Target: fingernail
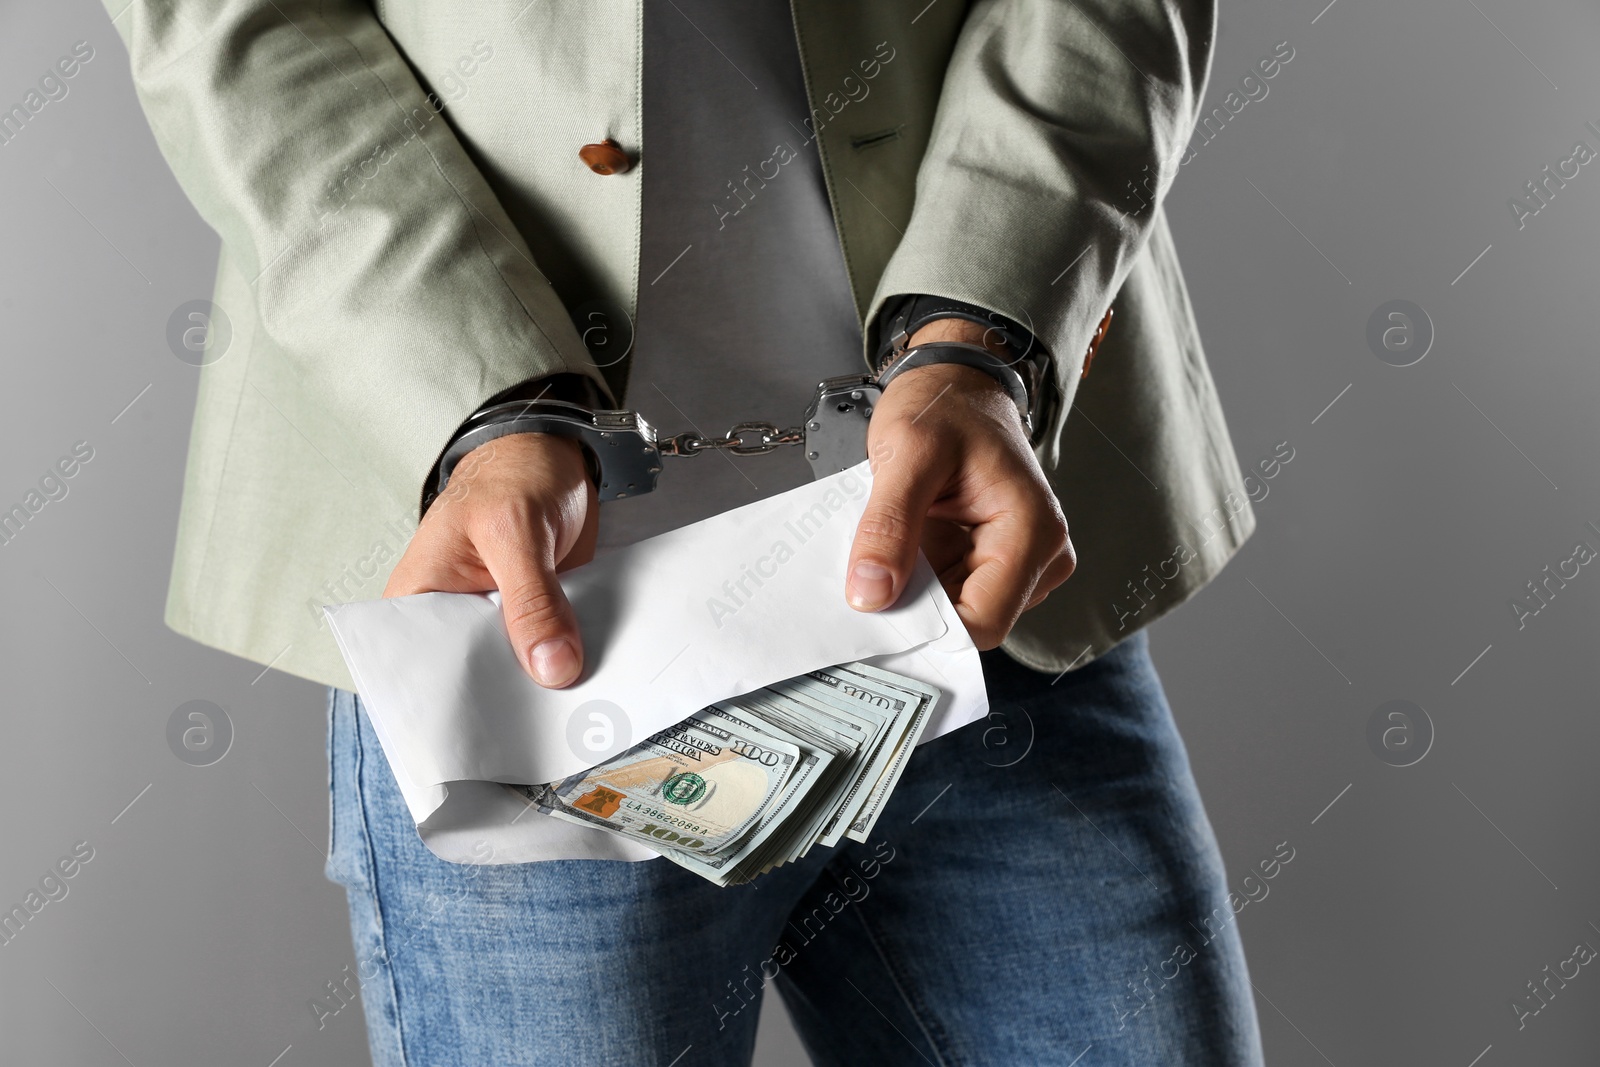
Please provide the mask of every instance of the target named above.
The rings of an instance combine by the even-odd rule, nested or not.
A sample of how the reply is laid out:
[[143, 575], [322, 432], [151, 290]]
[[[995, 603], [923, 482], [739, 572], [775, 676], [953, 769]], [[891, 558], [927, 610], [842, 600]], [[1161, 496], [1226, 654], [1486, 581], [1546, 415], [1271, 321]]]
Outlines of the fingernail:
[[571, 642], [563, 637], [544, 641], [533, 647], [530, 653], [532, 672], [539, 683], [548, 687], [559, 687], [573, 680], [579, 672], [580, 666], [577, 654]]
[[870, 611], [876, 610], [888, 603], [893, 593], [893, 585], [891, 573], [887, 568], [875, 563], [864, 561], [856, 565], [847, 584], [847, 599], [853, 608]]

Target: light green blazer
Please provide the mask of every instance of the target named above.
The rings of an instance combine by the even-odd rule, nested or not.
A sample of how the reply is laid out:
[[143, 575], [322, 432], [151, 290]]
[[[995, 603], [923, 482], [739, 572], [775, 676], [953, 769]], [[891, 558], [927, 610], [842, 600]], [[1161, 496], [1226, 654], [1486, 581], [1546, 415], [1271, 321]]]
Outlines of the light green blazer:
[[[641, 0], [104, 0], [129, 50], [134, 83], [160, 148], [198, 211], [223, 238], [214, 296], [230, 327], [213, 322], [193, 427], [165, 621], [200, 642], [328, 685], [352, 686], [319, 605], [377, 596], [415, 526], [423, 481], [458, 425], [496, 392], [560, 370], [589, 375], [625, 403], [626, 362], [593, 357], [579, 331], [632, 316], [639, 282], [640, 186], [652, 150], [641, 138]], [[1068, 516], [1080, 562], [1076, 575], [1021, 621], [1004, 647], [1022, 662], [1050, 672], [1084, 664], [1209, 582], [1254, 529], [1253, 517], [1158, 201], [1177, 171], [1207, 77], [1215, 17], [1212, 0], [791, 0], [812, 114], [801, 124], [820, 152], [840, 244], [869, 351], [879, 307], [897, 293], [927, 293], [973, 302], [1027, 324], [1055, 356], [1060, 412], [1037, 451]], [[600, 176], [579, 160], [579, 147], [610, 137], [638, 163], [628, 172]], [[1083, 351], [1109, 303], [1114, 325], [1080, 385]]]

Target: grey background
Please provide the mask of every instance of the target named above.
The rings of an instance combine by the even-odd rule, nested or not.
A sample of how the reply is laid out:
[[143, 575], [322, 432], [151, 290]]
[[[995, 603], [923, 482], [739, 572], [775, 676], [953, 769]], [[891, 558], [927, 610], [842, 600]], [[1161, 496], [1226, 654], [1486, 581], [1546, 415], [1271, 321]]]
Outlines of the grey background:
[[[1520, 232], [1506, 201], [1581, 139], [1600, 149], [1600, 75], [1593, 60], [1600, 10], [1573, 0], [1520, 7], [1505, 0], [1316, 1], [1225, 5], [1209, 105], [1284, 40], [1296, 57], [1184, 167], [1168, 206], [1241, 463], [1249, 467], [1287, 440], [1296, 452], [1257, 507], [1261, 528], [1242, 554], [1200, 598], [1154, 628], [1153, 645], [1235, 883], [1285, 841], [1296, 857], [1240, 916], [1271, 1064], [1591, 1064], [1600, 1027], [1600, 978], [1586, 970], [1519, 1031], [1511, 1001], [1581, 940], [1600, 946], [1595, 846], [1595, 635], [1600, 576], [1587, 568], [1520, 631], [1509, 601], [1582, 539], [1599, 548], [1593, 314], [1600, 166], [1587, 166]], [[209, 294], [217, 242], [172, 181], [133, 98], [122, 47], [102, 9], [88, 0], [0, 5], [0, 101], [9, 106], [81, 38], [98, 54], [0, 155], [5, 255], [0, 263], [5, 362], [0, 441], [0, 505], [10, 507], [79, 439], [96, 455], [0, 555], [0, 690], [8, 733], [0, 754], [0, 902], [9, 909], [79, 840], [95, 856], [0, 955], [0, 1027], [11, 1063], [347, 1065], [364, 1061], [363, 1024], [354, 1005], [318, 1028], [307, 1002], [352, 961], [341, 891], [322, 877], [327, 814], [322, 693], [313, 686], [186, 642], [160, 624], [196, 372], [166, 350], [165, 320], [180, 303]], [[1428, 357], [1406, 369], [1379, 362], [1364, 341], [1368, 314], [1392, 298], [1421, 304], [1438, 331]], [[168, 716], [195, 698], [222, 705], [237, 731], [231, 751], [212, 767], [186, 766], [166, 746]], [[1391, 698], [1425, 707], [1438, 735], [1420, 764], [1392, 768], [1367, 746], [1367, 718]], [[804, 1062], [770, 1002], [758, 1063]]]

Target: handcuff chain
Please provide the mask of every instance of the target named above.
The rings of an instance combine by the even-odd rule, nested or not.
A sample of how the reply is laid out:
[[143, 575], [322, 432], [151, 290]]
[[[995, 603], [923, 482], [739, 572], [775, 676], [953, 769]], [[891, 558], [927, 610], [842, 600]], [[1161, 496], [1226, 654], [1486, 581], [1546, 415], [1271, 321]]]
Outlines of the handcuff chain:
[[[749, 421], [736, 424], [721, 437], [704, 437], [692, 432], [684, 432], [671, 437], [658, 440], [657, 447], [662, 456], [694, 456], [705, 450], [721, 450], [736, 455], [760, 455], [775, 451], [779, 446], [804, 444], [805, 438], [804, 429], [797, 426], [780, 431], [773, 423]], [[759, 439], [748, 443], [745, 438], [755, 435]]]

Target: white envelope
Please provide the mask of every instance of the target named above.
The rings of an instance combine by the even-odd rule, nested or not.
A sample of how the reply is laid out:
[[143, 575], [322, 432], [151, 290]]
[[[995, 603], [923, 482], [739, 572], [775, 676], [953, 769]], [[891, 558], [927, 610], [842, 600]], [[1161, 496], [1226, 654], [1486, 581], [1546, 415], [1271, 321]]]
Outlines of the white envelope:
[[924, 741], [985, 715], [988, 707], [977, 651], [925, 559], [895, 607], [879, 613], [856, 612], [844, 602], [844, 576], [851, 542], [871, 485], [866, 463], [845, 472], [609, 553], [560, 576], [585, 640], [585, 670], [580, 682], [564, 690], [545, 690], [526, 676], [507, 637], [497, 595], [433, 593], [326, 607], [331, 626], [420, 834], [433, 853], [454, 862], [495, 863], [567, 858], [647, 859], [656, 854], [611, 834], [539, 815], [494, 782], [537, 783], [556, 780], [597, 764], [711, 703], [816, 669], [860, 658], [927, 682], [944, 691]]

